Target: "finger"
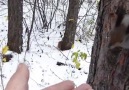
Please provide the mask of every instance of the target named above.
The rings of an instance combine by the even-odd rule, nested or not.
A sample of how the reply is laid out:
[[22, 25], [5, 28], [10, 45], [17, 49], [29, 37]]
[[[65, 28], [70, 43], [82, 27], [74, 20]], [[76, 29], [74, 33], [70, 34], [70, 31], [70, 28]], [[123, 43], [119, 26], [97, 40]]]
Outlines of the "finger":
[[28, 68], [25, 64], [21, 63], [20, 65], [19, 63], [17, 70], [16, 71], [10, 79], [7, 85], [5, 90], [28, 90], [28, 84], [29, 76], [29, 72]]
[[88, 84], [83, 84], [81, 85], [75, 89], [73, 90], [93, 90], [91, 86]]
[[65, 81], [64, 81], [55, 85], [48, 87], [42, 90], [73, 90], [74, 88], [74, 83], [72, 81], [68, 80], [67, 80]]

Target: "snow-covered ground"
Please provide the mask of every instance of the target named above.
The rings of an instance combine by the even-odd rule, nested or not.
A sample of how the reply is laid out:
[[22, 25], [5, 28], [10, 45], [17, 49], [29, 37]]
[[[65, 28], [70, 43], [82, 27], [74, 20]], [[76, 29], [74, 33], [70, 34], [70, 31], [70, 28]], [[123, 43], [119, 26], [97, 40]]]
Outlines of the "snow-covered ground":
[[[29, 90], [39, 90], [43, 88], [62, 81], [65, 80], [70, 80], [74, 81], [77, 86], [81, 84], [86, 82], [89, 70], [90, 59], [91, 49], [93, 41], [89, 41], [85, 44], [78, 41], [79, 40], [75, 41], [74, 48], [70, 49], [72, 50], [62, 51], [58, 50], [57, 45], [60, 40], [61, 40], [60, 33], [60, 32], [64, 32], [63, 30], [63, 26], [62, 28], [53, 27], [52, 25], [52, 28], [47, 31], [49, 32], [46, 32], [42, 33], [41, 30], [37, 30], [37, 32], [34, 27], [34, 32], [32, 32], [31, 39], [30, 51], [26, 51], [26, 36], [25, 32], [23, 36], [24, 42], [24, 51], [20, 54], [19, 54], [12, 52], [13, 58], [8, 62], [2, 64], [2, 75], [0, 75], [1, 78], [2, 76], [2, 81], [0, 79], [0, 90], [2, 90], [2, 84], [1, 82], [3, 81], [4, 87], [5, 87], [8, 81], [17, 68], [18, 64], [22, 62], [27, 64], [29, 68], [30, 73], [29, 84]], [[5, 5], [1, 5], [0, 8], [0, 53], [2, 52], [2, 48], [7, 44], [7, 33], [8, 27], [7, 6]], [[75, 69], [75, 64], [71, 61], [73, 60], [71, 57], [71, 56], [73, 52], [77, 52], [79, 50], [87, 54], [88, 55], [85, 61], [80, 59], [81, 67], [80, 65], [81, 70], [78, 70], [76, 67]], [[56, 62], [61, 62], [67, 64], [62, 66], [55, 65], [58, 63]], [[29, 23], [29, 20], [26, 22]], [[25, 14], [24, 17], [26, 16]], [[49, 40], [48, 38], [49, 36]]]

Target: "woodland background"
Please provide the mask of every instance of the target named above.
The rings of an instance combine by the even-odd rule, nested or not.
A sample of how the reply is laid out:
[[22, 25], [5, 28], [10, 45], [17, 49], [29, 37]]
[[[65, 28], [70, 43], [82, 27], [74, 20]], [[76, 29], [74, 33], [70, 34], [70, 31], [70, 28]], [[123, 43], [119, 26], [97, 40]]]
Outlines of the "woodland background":
[[87, 76], [88, 76], [92, 44], [94, 39], [96, 23], [97, 13], [97, 9], [98, 1], [90, 0], [7, 0], [0, 0], [0, 49], [1, 55], [0, 78], [1, 76], [0, 83], [0, 90], [4, 89], [9, 79], [15, 71], [18, 64], [22, 62], [28, 64], [30, 72], [29, 89], [32, 90], [41, 89], [48, 86], [59, 82], [65, 80], [73, 80], [77, 86], [87, 81]]

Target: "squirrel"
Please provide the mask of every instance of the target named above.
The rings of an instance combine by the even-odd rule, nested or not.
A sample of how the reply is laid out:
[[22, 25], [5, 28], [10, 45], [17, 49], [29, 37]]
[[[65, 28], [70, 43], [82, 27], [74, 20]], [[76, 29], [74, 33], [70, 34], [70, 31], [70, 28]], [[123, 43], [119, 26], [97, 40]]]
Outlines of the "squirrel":
[[117, 18], [116, 23], [114, 28], [110, 33], [110, 39], [108, 47], [111, 49], [113, 49], [117, 47], [120, 47], [125, 49], [129, 49], [129, 14], [126, 14], [124, 9], [117, 8], [119, 9], [116, 14], [117, 14]]

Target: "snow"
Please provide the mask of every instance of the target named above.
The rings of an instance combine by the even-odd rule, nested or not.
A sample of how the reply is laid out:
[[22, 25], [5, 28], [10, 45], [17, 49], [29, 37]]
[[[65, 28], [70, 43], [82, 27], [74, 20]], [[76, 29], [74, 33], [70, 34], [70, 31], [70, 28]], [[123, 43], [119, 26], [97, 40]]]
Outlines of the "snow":
[[[13, 58], [8, 62], [0, 64], [2, 65], [2, 76], [0, 73], [0, 77], [2, 77], [4, 87], [5, 87], [10, 78], [15, 71], [19, 63], [25, 63], [29, 68], [30, 73], [29, 84], [29, 90], [39, 90], [51, 85], [52, 85], [65, 80], [70, 80], [74, 81], [76, 86], [77, 86], [83, 83], [86, 83], [87, 78], [89, 70], [90, 58], [93, 41], [91, 40], [85, 44], [78, 41], [75, 41], [74, 48], [70, 49], [72, 50], [62, 51], [58, 50], [57, 45], [60, 40], [61, 40], [60, 33], [60, 31], [63, 35], [64, 31], [64, 27], [62, 25], [61, 28], [57, 28], [58, 24], [59, 24], [60, 20], [63, 20], [63, 17], [60, 17], [62, 19], [57, 20], [58, 23], [53, 22], [52, 28], [47, 31], [49, 32], [44, 32], [39, 26], [39, 30], [35, 30], [37, 29], [35, 25], [34, 27], [34, 31], [32, 33], [31, 37], [30, 50], [28, 51], [26, 51], [26, 46], [27, 36], [25, 32], [23, 35], [24, 43], [23, 47], [24, 51], [20, 54], [18, 54], [14, 52], [8, 52], [13, 54]], [[8, 28], [7, 7], [6, 5], [2, 5], [1, 7], [0, 5], [0, 13], [1, 11], [0, 18], [0, 52], [2, 52], [2, 48], [7, 44], [7, 32]], [[80, 50], [81, 52], [85, 52], [88, 56], [87, 56], [86, 60], [80, 60], [81, 66], [81, 70], [79, 70], [76, 68], [71, 66], [71, 65], [74, 66], [76, 65], [72, 62], [71, 54], [72, 56], [72, 53], [77, 51]], [[24, 13], [24, 18], [26, 18], [28, 26], [29, 26], [31, 21], [30, 17], [28, 18], [27, 16], [32, 15], [30, 10], [30, 12], [26, 13], [26, 15]], [[61, 62], [66, 64], [68, 65], [60, 66], [56, 65], [57, 62]], [[2, 90], [2, 82], [0, 79], [0, 90]], [[28, 10], [29, 7], [25, 8], [24, 7], [24, 12]], [[82, 10], [82, 14], [86, 14], [83, 12]], [[59, 11], [57, 14], [59, 15]], [[58, 17], [55, 18], [58, 19]], [[25, 31], [25, 26], [24, 29]], [[48, 39], [49, 36], [49, 41]]]

